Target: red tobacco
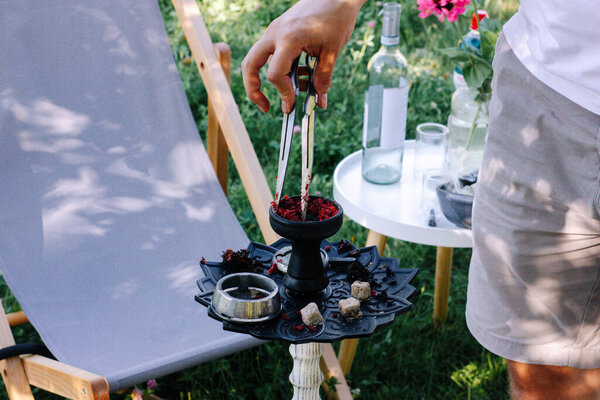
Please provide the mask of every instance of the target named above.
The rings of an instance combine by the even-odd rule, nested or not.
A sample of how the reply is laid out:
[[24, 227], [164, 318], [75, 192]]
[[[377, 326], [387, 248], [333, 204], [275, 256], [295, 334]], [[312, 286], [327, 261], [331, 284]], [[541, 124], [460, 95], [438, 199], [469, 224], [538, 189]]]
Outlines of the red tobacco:
[[[307, 203], [307, 212], [306, 221], [320, 221], [328, 219], [334, 216], [338, 213], [337, 207], [331, 202], [325, 199], [310, 197]], [[276, 214], [283, 218], [294, 221], [302, 221], [301, 206], [300, 198], [289, 198], [288, 196], [284, 196], [277, 207], [274, 201], [271, 204]]]

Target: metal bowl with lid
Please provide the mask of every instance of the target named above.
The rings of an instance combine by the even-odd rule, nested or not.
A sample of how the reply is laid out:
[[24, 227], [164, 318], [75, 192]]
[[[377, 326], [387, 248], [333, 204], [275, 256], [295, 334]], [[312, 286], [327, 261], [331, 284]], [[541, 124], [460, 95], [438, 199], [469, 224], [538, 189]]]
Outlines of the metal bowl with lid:
[[277, 282], [267, 277], [259, 274], [243, 272], [245, 273], [236, 273], [225, 276], [218, 281], [214, 292], [211, 304], [212, 311], [224, 320], [235, 323], [255, 323], [269, 320], [277, 316], [281, 309], [281, 304]]

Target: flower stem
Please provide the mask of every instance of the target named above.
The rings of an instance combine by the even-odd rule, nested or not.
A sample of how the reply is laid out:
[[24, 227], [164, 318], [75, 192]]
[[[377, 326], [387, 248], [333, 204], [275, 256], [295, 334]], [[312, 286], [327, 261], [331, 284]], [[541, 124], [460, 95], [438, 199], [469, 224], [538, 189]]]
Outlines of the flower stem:
[[476, 110], [475, 116], [472, 123], [468, 138], [467, 139], [465, 146], [465, 150], [469, 150], [473, 135], [475, 130], [477, 126], [477, 123], [482, 106], [482, 101], [477, 101], [478, 105], [477, 112]]
[[468, 52], [467, 46], [465, 42], [464, 41], [463, 35], [461, 33], [457, 25], [455, 24], [450, 24], [453, 25], [456, 31], [465, 51], [466, 53], [467, 51], [467, 55], [472, 66], [474, 67], [474, 62], [469, 53]]
[[478, 26], [477, 30], [479, 30], [479, 20], [478, 9], [477, 2], [478, 1], [475, 0], [471, 1], [472, 6], [473, 4], [474, 12], [476, 17], [475, 17], [477, 21], [477, 26]]

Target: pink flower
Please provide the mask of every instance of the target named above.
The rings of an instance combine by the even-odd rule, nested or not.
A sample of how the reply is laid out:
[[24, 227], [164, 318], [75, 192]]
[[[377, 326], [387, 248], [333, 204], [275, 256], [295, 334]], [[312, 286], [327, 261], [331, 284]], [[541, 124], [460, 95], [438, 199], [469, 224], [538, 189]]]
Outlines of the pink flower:
[[158, 386], [156, 380], [152, 379], [148, 381], [147, 380], [146, 386], [147, 384], [147, 389], [152, 390], [153, 390]]
[[293, 128], [293, 133], [296, 134], [301, 132], [301, 127], [299, 125], [295, 125]]
[[376, 24], [375, 21], [372, 20], [368, 22], [368, 27], [370, 28], [374, 28]]
[[465, 6], [470, 4], [470, 0], [417, 0], [418, 10], [421, 11], [419, 15], [420, 18], [425, 18], [433, 14], [437, 15], [441, 23], [446, 18], [449, 22], [453, 22], [457, 20], [459, 15], [463, 14], [465, 11]]
[[259, 2], [255, 4], [255, 10], [259, 10], [262, 6], [263, 5]]
[[380, 1], [376, 1], [375, 3], [377, 7], [380, 7], [382, 4], [382, 2]]
[[139, 388], [135, 387], [131, 393], [131, 396], [132, 400], [143, 400], [143, 393]]

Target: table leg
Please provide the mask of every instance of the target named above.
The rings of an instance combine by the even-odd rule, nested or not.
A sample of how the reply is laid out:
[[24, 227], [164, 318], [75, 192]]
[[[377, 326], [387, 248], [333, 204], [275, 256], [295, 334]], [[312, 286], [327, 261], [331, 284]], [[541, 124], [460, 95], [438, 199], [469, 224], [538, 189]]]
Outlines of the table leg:
[[377, 246], [378, 248], [379, 254], [382, 255], [386, 245], [388, 237], [386, 236], [374, 231], [369, 231], [366, 243], [366, 247], [373, 246]]
[[435, 325], [439, 325], [445, 322], [447, 314], [450, 283], [452, 262], [453, 248], [445, 247], [437, 247], [434, 296], [434, 306], [433, 317]]
[[[352, 365], [359, 339], [346, 339], [341, 342], [341, 344], [338, 356], [339, 362], [344, 375], [348, 375]], [[388, 237], [372, 230], [368, 234], [366, 247], [373, 246], [377, 246], [379, 254], [382, 255], [387, 242]]]
[[354, 338], [352, 339], [346, 339], [341, 342], [340, 349], [338, 355], [339, 362], [342, 369], [343, 375], [347, 376], [351, 368], [356, 351], [359, 339]]

